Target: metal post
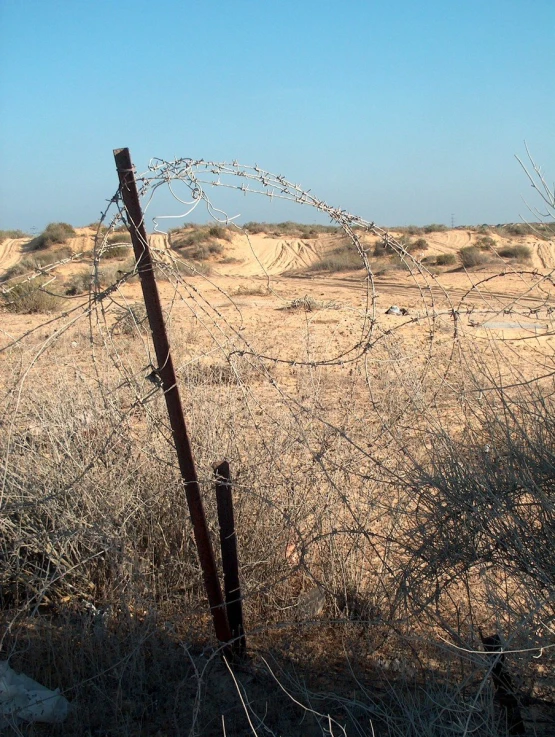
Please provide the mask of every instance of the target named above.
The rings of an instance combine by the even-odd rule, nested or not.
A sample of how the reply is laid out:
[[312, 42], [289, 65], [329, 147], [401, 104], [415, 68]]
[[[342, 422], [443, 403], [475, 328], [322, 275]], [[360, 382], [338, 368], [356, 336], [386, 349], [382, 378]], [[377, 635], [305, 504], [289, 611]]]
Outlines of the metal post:
[[158, 365], [156, 369], [164, 394], [193, 527], [195, 540], [217, 638], [221, 642], [229, 642], [231, 635], [203, 506], [199, 485], [184, 417], [167, 335], [142, 212], [129, 149], [124, 148], [113, 150], [120, 183], [120, 190], [127, 214], [135, 257]]
[[236, 532], [235, 527], [229, 462], [224, 461], [215, 467], [217, 511], [220, 530], [220, 538], [223, 570], [224, 576], [224, 589], [228, 620], [233, 640], [233, 650], [242, 656], [246, 650], [246, 640], [244, 632], [243, 617], [239, 576], [239, 570]]

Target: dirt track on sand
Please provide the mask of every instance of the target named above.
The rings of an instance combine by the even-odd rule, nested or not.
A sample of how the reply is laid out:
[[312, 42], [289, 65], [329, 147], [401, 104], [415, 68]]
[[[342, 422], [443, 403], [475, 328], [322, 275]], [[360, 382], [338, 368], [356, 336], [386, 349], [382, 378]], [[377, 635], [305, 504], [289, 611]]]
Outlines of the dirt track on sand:
[[0, 275], [4, 274], [22, 258], [24, 245], [29, 242], [30, 238], [20, 238], [16, 239], [7, 239], [1, 242], [0, 243]]

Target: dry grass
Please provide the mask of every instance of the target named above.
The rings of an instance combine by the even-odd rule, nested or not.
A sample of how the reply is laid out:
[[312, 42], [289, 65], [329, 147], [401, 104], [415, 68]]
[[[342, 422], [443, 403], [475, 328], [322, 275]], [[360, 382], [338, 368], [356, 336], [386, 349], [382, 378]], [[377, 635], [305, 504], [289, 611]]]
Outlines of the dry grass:
[[[305, 397], [302, 413], [287, 404], [271, 407], [271, 385], [264, 366], [238, 356], [227, 363], [192, 360], [207, 349], [205, 333], [174, 330], [175, 355], [189, 356], [179, 374], [211, 530], [216, 527], [211, 465], [225, 454], [233, 470], [246, 623], [254, 660], [236, 673], [237, 686], [208, 645], [211, 637], [189, 519], [171, 444], [167, 441], [163, 402], [145, 379], [143, 317], [131, 304], [127, 331], [118, 315], [94, 364], [103, 381], [92, 384], [78, 366], [46, 381], [44, 364], [20, 374], [20, 358], [13, 353], [4, 386], [2, 456], [5, 460], [3, 497], [2, 598], [5, 622], [11, 622], [2, 642], [14, 665], [52, 687], [62, 686], [76, 706], [65, 734], [105, 730], [122, 735], [172, 733], [221, 734], [221, 713], [234, 734], [248, 734], [247, 713], [258, 727], [289, 734], [324, 734], [330, 717], [350, 735], [372, 722], [376, 734], [407, 735], [496, 734], [496, 715], [489, 696], [487, 659], [443, 646], [436, 634], [479, 651], [477, 628], [503, 630], [513, 649], [546, 642], [537, 630], [552, 605], [552, 561], [553, 539], [521, 547], [506, 525], [538, 535], [551, 535], [551, 404], [529, 395], [508, 435], [501, 420], [489, 427], [488, 418], [505, 416], [495, 407], [482, 407], [480, 423], [471, 421], [472, 447], [462, 426], [454, 433], [434, 431], [435, 445], [429, 459], [421, 451], [440, 414], [421, 415], [421, 406], [431, 407], [434, 385], [410, 376], [373, 378], [372, 396], [381, 418], [361, 403], [365, 383], [356, 373], [344, 384], [339, 407], [333, 388], [333, 373], [324, 368], [308, 372], [285, 368], [272, 375], [281, 385], [288, 375], [295, 383], [290, 397]], [[74, 343], [87, 346], [88, 334], [76, 332], [55, 343], [48, 360], [51, 367], [66, 365]], [[324, 593], [324, 609], [311, 624], [296, 606], [316, 583]], [[529, 694], [538, 672], [531, 656], [511, 657]], [[488, 466], [491, 479], [484, 481], [482, 448], [501, 434], [494, 451], [512, 463]], [[539, 518], [525, 498], [535, 490], [545, 501]], [[466, 524], [466, 505], [479, 503], [475, 531]], [[266, 413], [251, 414], [252, 396], [266, 402]], [[399, 455], [380, 443], [385, 427]], [[488, 585], [498, 580], [512, 593], [508, 598]], [[137, 396], [152, 397], [143, 406], [135, 404]], [[519, 497], [502, 495], [508, 488], [518, 490]], [[411, 401], [401, 400], [410, 385]]]
[[64, 297], [53, 291], [55, 288], [50, 281], [43, 279], [32, 279], [12, 286], [9, 291], [0, 295], [1, 303], [8, 312], [28, 314], [41, 313], [50, 313], [61, 309], [64, 303]]
[[[0, 379], [0, 456], [2, 460], [2, 530], [0, 565], [4, 651], [14, 665], [50, 687], [61, 687], [75, 706], [67, 725], [44, 734], [213, 735], [229, 734], [346, 735], [499, 735], [500, 712], [492, 705], [491, 658], [484, 654], [479, 634], [500, 633], [512, 651], [507, 659], [525, 705], [538, 698], [547, 718], [553, 698], [552, 651], [536, 649], [554, 642], [553, 484], [554, 432], [551, 380], [532, 390], [523, 385], [533, 357], [518, 364], [510, 342], [488, 343], [463, 333], [447, 340], [431, 311], [427, 316], [440, 338], [412, 325], [395, 333], [390, 316], [379, 326], [370, 349], [363, 327], [371, 321], [362, 301], [338, 301], [320, 284], [312, 295], [280, 302], [271, 291], [221, 281], [204, 297], [203, 282], [158, 265], [169, 281], [163, 285], [172, 349], [211, 534], [218, 540], [212, 465], [226, 457], [232, 468], [244, 609], [251, 660], [228, 668], [216, 653], [187, 506], [160, 389], [150, 381], [155, 360], [136, 286], [113, 290], [88, 313], [89, 298], [82, 298], [84, 317], [59, 335], [45, 325], [12, 344], [10, 335], [30, 330], [23, 317], [3, 336]], [[109, 288], [131, 264], [101, 266], [100, 281]], [[232, 295], [265, 295], [250, 312], [226, 297], [225, 286]], [[549, 372], [550, 351], [541, 348], [541, 372]], [[383, 258], [394, 269], [396, 254]]]

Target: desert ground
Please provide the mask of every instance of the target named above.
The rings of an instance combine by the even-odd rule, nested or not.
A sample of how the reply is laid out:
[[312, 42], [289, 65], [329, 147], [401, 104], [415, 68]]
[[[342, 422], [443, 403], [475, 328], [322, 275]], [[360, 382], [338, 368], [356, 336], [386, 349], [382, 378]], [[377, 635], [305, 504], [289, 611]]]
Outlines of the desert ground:
[[[554, 361], [555, 239], [543, 231], [483, 227], [423, 232], [391, 231], [392, 244], [361, 229], [357, 247], [342, 234], [288, 224], [245, 230], [195, 225], [148, 236], [179, 386], [215, 549], [218, 545], [212, 466], [226, 457], [232, 469], [249, 660], [233, 668], [218, 658], [160, 387], [148, 380], [156, 366], [128, 233], [79, 227], [64, 243], [33, 251], [24, 237], [0, 242], [0, 342], [4, 526], [1, 570], [6, 631], [2, 645], [16, 667], [63, 691], [76, 706], [64, 734], [367, 734], [386, 735], [498, 734], [499, 708], [494, 705], [490, 662], [483, 653], [482, 634], [503, 636], [522, 695], [523, 717], [531, 734], [548, 735], [553, 728], [552, 507], [543, 495], [553, 467], [538, 460], [551, 439], [550, 402]], [[541, 553], [518, 541], [533, 528]]]

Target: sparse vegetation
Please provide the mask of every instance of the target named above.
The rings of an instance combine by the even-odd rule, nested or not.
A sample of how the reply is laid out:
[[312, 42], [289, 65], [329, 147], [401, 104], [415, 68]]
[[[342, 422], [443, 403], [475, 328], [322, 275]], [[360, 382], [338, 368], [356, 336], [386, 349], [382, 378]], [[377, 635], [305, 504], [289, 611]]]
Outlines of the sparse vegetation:
[[417, 251], [423, 251], [428, 249], [428, 242], [423, 238], [418, 238], [413, 242], [409, 244], [409, 248], [406, 249], [410, 252]]
[[454, 254], [450, 253], [445, 253], [439, 254], [435, 257], [435, 263], [439, 266], [451, 266], [456, 264], [456, 258]]
[[531, 250], [528, 246], [521, 244], [506, 246], [498, 250], [498, 255], [504, 258], [514, 259], [520, 261], [529, 261], [531, 258]]
[[47, 266], [51, 266], [72, 256], [72, 250], [68, 247], [62, 247], [46, 252], [40, 252], [36, 255], [24, 257], [8, 270], [4, 276], [4, 280], [8, 280], [20, 276], [24, 275], [36, 270], [41, 269]]
[[447, 230], [447, 226], [441, 224], [434, 223], [427, 225], [423, 226], [422, 231], [424, 234], [428, 234], [436, 232], [443, 232]]
[[481, 250], [481, 249], [474, 246], [468, 246], [461, 249], [459, 253], [463, 267], [466, 268], [471, 268], [483, 265], [490, 261], [490, 257]]
[[482, 250], [490, 250], [496, 247], [497, 243], [490, 235], [485, 235], [478, 238], [476, 242], [476, 247]]
[[56, 294], [53, 290], [54, 288], [52, 284], [47, 285], [44, 279], [33, 279], [14, 285], [8, 292], [0, 294], [4, 308], [10, 312], [23, 314], [44, 313], [48, 313], [60, 310], [64, 302], [63, 296]]
[[267, 286], [260, 284], [253, 284], [249, 285], [241, 284], [234, 290], [233, 294], [237, 296], [268, 296], [270, 292]]
[[120, 310], [112, 329], [112, 334], [119, 334], [129, 336], [137, 334], [147, 334], [149, 330], [149, 325], [146, 310], [143, 303], [134, 303]]
[[254, 234], [265, 233], [277, 237], [281, 236], [296, 237], [302, 239], [309, 239], [316, 238], [321, 234], [334, 234], [342, 232], [338, 226], [313, 224], [315, 225], [297, 223], [290, 221], [280, 223], [250, 222], [246, 223], [243, 227], [248, 233]]
[[132, 240], [131, 241], [131, 236], [129, 232], [124, 232], [120, 233], [115, 233], [109, 236], [106, 241], [108, 245], [131, 244]]
[[[501, 736], [505, 713], [492, 706], [492, 656], [485, 653], [480, 633], [501, 635], [516, 687], [530, 703], [553, 700], [545, 684], [553, 663], [552, 641], [554, 573], [553, 463], [555, 431], [552, 382], [529, 384], [530, 355], [516, 367], [517, 346], [501, 361], [505, 343], [471, 342], [471, 330], [460, 330], [455, 343], [446, 338], [452, 308], [436, 289], [431, 309], [404, 288], [405, 278], [377, 283], [381, 300], [373, 316], [361, 300], [364, 273], [348, 279], [309, 278], [305, 281], [286, 279], [277, 287], [285, 302], [229, 300], [218, 280], [202, 294], [202, 279], [180, 291], [180, 274], [209, 273], [211, 262], [191, 260], [190, 253], [217, 255], [229, 231], [213, 226], [174, 232], [179, 268], [156, 264], [157, 275], [170, 274], [173, 286], [160, 291], [171, 318], [170, 337], [210, 529], [218, 545], [213, 464], [225, 454], [231, 461], [249, 658], [241, 664], [229, 662], [235, 683], [216, 652], [184, 492], [156, 374], [144, 308], [135, 289], [119, 292], [54, 340], [51, 321], [2, 353], [0, 379], [5, 404], [0, 420], [0, 454], [3, 459], [3, 534], [0, 549], [0, 574], [4, 648], [17, 667], [53, 687], [60, 686], [76, 704], [63, 734], [217, 735], [225, 734], [374, 734], [394, 737]], [[1, 296], [3, 308], [22, 313], [59, 309], [63, 304], [40, 276]], [[340, 242], [311, 269], [337, 271], [362, 268], [356, 248]], [[110, 286], [135, 264], [128, 247], [124, 247], [125, 264], [104, 263], [98, 272], [101, 285]], [[375, 248], [377, 275], [408, 268], [402, 257], [382, 245]], [[486, 233], [475, 245], [461, 250], [461, 260], [468, 269], [490, 259]], [[228, 280], [228, 293], [239, 296], [270, 295], [266, 282]], [[88, 290], [92, 273], [82, 270], [65, 281], [68, 296]], [[408, 232], [399, 240], [408, 253], [427, 250], [427, 240]], [[402, 299], [410, 317], [379, 320], [388, 305]], [[458, 263], [454, 252], [422, 258], [424, 265], [452, 266]], [[504, 258], [527, 259], [530, 248], [510, 245], [498, 250]], [[33, 254], [34, 266], [60, 252]], [[321, 606], [316, 612], [307, 605], [315, 591]], [[304, 282], [313, 293], [291, 298]], [[468, 275], [452, 274], [445, 283], [461, 283]], [[111, 236], [107, 245], [116, 249], [125, 237]], [[10, 316], [26, 332], [30, 320]], [[58, 301], [46, 310], [44, 297]]]
[[531, 236], [544, 240], [548, 240], [555, 237], [555, 223], [547, 221], [546, 222], [526, 223], [516, 223], [500, 224], [494, 227], [495, 232], [504, 238]]
[[174, 230], [169, 233], [169, 238], [172, 248], [176, 249], [186, 258], [201, 261], [209, 258], [212, 256], [222, 254], [225, 249], [220, 240], [230, 241], [232, 236], [228, 228], [217, 225], [210, 226], [194, 226], [188, 227], [182, 230]]
[[337, 303], [330, 301], [323, 301], [316, 299], [309, 295], [305, 295], [304, 297], [292, 299], [284, 306], [279, 308], [280, 310], [291, 311], [301, 310], [307, 312], [311, 312], [322, 309], [338, 309]]
[[68, 296], [74, 296], [83, 294], [89, 291], [92, 281], [92, 277], [90, 269], [82, 269], [71, 276], [65, 283], [65, 294]]
[[7, 239], [17, 239], [27, 237], [27, 233], [21, 230], [15, 229], [17, 230], [0, 230], [0, 241]]
[[311, 270], [318, 271], [340, 272], [359, 269], [363, 267], [363, 262], [360, 255], [353, 245], [348, 246], [341, 246], [324, 255], [321, 259], [311, 266]]

